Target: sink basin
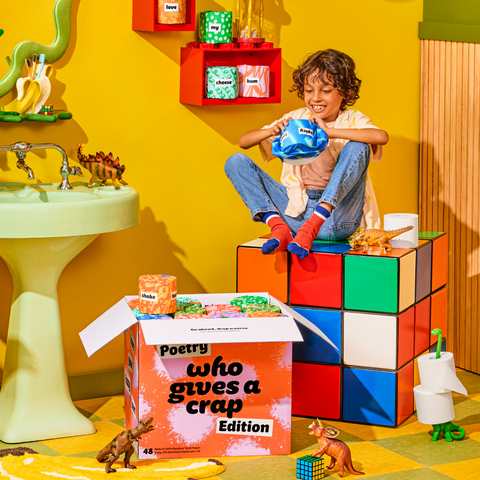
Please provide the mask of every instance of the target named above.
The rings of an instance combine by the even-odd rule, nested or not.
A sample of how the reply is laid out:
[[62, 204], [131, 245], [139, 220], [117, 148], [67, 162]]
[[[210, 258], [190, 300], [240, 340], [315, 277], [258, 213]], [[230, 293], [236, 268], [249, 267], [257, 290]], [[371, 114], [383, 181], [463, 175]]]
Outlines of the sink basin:
[[122, 187], [117, 190], [112, 186], [88, 188], [86, 182], [72, 183], [73, 189], [62, 191], [57, 189], [57, 184], [40, 184], [26, 185], [19, 183], [0, 183], [0, 238], [36, 238], [72, 236], [103, 233], [117, 231], [135, 226], [138, 222], [139, 209], [138, 194], [135, 190], [129, 187]]
[[0, 183], [0, 255], [5, 261], [12, 276], [14, 286], [7, 341], [4, 371], [0, 396], [0, 439], [6, 443], [18, 443], [95, 433], [94, 424], [77, 411], [70, 397], [65, 361], [57, 293], [58, 279], [66, 265], [101, 233], [118, 231], [135, 226], [139, 220], [139, 195], [134, 189], [123, 186], [116, 191], [113, 186], [88, 188], [85, 182], [72, 183], [73, 190], [59, 191], [56, 184], [40, 184]]

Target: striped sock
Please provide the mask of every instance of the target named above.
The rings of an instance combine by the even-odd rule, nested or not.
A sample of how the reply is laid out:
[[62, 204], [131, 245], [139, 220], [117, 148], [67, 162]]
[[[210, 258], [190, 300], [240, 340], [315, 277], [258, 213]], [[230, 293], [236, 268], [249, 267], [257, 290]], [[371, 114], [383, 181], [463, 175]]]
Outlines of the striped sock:
[[320, 205], [317, 205], [311, 218], [305, 222], [298, 232], [294, 239], [288, 246], [287, 250], [301, 258], [305, 258], [309, 253], [311, 247], [321, 227], [325, 221], [330, 215], [329, 211]]
[[262, 249], [262, 253], [266, 255], [275, 253], [287, 250], [287, 247], [293, 236], [288, 226], [280, 217], [277, 212], [268, 212], [263, 215], [262, 219], [271, 229], [272, 233], [272, 237], [263, 244]]

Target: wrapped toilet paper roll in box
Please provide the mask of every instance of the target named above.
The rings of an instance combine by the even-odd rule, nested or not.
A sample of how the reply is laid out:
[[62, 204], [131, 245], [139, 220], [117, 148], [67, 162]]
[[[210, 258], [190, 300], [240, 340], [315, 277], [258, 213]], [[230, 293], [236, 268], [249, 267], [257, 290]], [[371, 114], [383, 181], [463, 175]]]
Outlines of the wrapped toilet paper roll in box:
[[434, 393], [442, 393], [454, 391], [464, 395], [468, 394], [466, 389], [456, 375], [454, 359], [453, 354], [449, 352], [442, 352], [440, 358], [436, 360], [436, 354], [432, 353], [420, 356], [417, 361], [421, 384], [424, 391]]
[[177, 281], [176, 277], [168, 275], [142, 275], [139, 279], [139, 311], [143, 313], [155, 315], [163, 314], [163, 315], [172, 313], [176, 311]]
[[270, 93], [270, 68], [266, 66], [238, 65], [238, 83], [239, 81], [238, 93], [240, 97], [253, 97], [260, 98], [269, 97]]
[[390, 242], [393, 248], [416, 248], [418, 245], [418, 215], [414, 214], [398, 213], [393, 214], [388, 214], [384, 215], [384, 229], [389, 231], [393, 230], [397, 230], [404, 227], [413, 226], [414, 228], [390, 240]]
[[186, 20], [186, 0], [158, 0], [158, 23], [163, 24], [185, 24]]
[[423, 424], [434, 425], [452, 421], [455, 417], [455, 413], [453, 404], [453, 400], [451, 392], [443, 393], [434, 393], [428, 392], [423, 389], [422, 385], [414, 386], [414, 392], [418, 421]]
[[205, 98], [226, 99], [235, 99], [238, 95], [238, 72], [237, 67], [225, 66], [220, 66], [216, 67], [207, 67], [205, 74]]
[[204, 11], [200, 13], [199, 34], [200, 42], [207, 43], [232, 43], [232, 22], [233, 16], [231, 11]]

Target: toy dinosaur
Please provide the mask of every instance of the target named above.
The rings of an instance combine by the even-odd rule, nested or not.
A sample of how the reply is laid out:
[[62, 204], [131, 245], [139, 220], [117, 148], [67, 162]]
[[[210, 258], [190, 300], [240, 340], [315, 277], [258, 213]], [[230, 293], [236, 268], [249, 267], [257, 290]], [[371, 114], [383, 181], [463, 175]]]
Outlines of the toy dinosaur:
[[[439, 437], [440, 433], [444, 432], [445, 441], [450, 442], [454, 440], [462, 440], [465, 436], [466, 433], [464, 429], [450, 421], [451, 422], [446, 422], [441, 424], [433, 425], [434, 431], [431, 441], [437, 441]], [[459, 432], [457, 434], [453, 432]]]
[[348, 446], [343, 442], [334, 438], [340, 433], [337, 429], [330, 427], [324, 428], [321, 422], [317, 418], [318, 426], [314, 422], [308, 427], [311, 428], [310, 435], [314, 435], [317, 437], [319, 449], [312, 454], [312, 457], [320, 457], [324, 454], [331, 456], [331, 464], [326, 468], [332, 469], [337, 461], [340, 469], [339, 476], [344, 477], [344, 468], [346, 467], [349, 472], [356, 475], [364, 475], [364, 473], [356, 471], [353, 466], [351, 458], [351, 452]]
[[106, 473], [116, 472], [117, 471], [110, 466], [125, 452], [124, 462], [125, 468], [136, 469], [136, 466], [130, 464], [130, 459], [134, 451], [133, 442], [139, 440], [141, 435], [151, 432], [154, 428], [152, 424], [153, 420], [153, 416], [139, 421], [136, 427], [130, 430], [126, 430], [118, 435], [105, 447], [97, 455], [97, 461], [102, 463], [107, 462], [105, 469]]
[[378, 246], [385, 249], [385, 252], [391, 252], [392, 247], [389, 241], [391, 239], [414, 228], [412, 225], [395, 230], [371, 229], [366, 230], [362, 227], [356, 230], [352, 236], [347, 239], [351, 247], [356, 250], [363, 245], [363, 252], [367, 253], [370, 246]]
[[96, 179], [101, 180], [101, 185], [105, 187], [107, 179], [112, 179], [115, 189], [120, 189], [119, 181], [123, 185], [129, 185], [121, 178], [125, 170], [125, 166], [120, 166], [119, 160], [118, 156], [114, 161], [114, 155], [110, 152], [107, 156], [102, 152], [97, 152], [96, 155], [88, 155], [88, 157], [82, 154], [83, 149], [82, 145], [77, 145], [77, 157], [80, 164], [90, 171], [92, 176], [88, 184], [88, 188], [92, 188]]

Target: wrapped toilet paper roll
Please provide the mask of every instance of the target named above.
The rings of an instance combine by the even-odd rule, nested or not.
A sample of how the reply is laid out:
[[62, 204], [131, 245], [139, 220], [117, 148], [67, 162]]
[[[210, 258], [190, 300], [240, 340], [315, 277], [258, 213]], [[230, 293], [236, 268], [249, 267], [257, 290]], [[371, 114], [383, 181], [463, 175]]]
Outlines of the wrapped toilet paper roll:
[[423, 390], [422, 385], [419, 385], [414, 388], [414, 393], [417, 411], [418, 421], [423, 424], [433, 425], [452, 421], [455, 417], [453, 401], [451, 392], [443, 393], [433, 393]]
[[270, 88], [270, 68], [266, 66], [238, 65], [238, 70], [238, 92], [240, 97], [256, 97], [260, 98], [269, 96]]
[[230, 99], [238, 98], [238, 72], [237, 67], [225, 66], [217, 66], [215, 67], [206, 67], [205, 86], [205, 98]]
[[176, 277], [168, 275], [142, 275], [139, 279], [139, 311], [143, 313], [156, 315], [163, 314], [169, 314], [176, 311], [177, 281]]
[[436, 359], [436, 353], [427, 354], [419, 357], [417, 361], [418, 365], [421, 384], [424, 391], [432, 393], [441, 393], [453, 391], [464, 395], [468, 394], [466, 389], [456, 375], [454, 359], [453, 354], [449, 352], [442, 352], [440, 358]]
[[384, 215], [384, 230], [395, 230], [412, 225], [413, 229], [398, 236], [389, 241], [393, 248], [416, 248], [418, 245], [418, 215], [414, 214], [397, 213], [395, 214], [388, 214]]
[[186, 0], [158, 0], [158, 23], [163, 24], [186, 24]]

